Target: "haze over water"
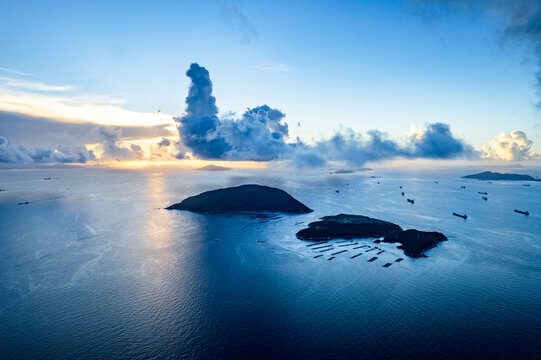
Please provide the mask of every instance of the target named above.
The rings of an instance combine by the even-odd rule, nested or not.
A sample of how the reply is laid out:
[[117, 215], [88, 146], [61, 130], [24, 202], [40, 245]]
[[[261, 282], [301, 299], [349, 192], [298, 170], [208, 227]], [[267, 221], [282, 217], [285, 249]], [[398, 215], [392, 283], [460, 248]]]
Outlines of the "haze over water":
[[[42, 170], [2, 170], [0, 176], [0, 256], [0, 352], [3, 358], [203, 358], [207, 359], [276, 358], [450, 358], [540, 358], [541, 323], [541, 183], [495, 182], [460, 179], [464, 171], [427, 172], [377, 171], [331, 176], [326, 171], [299, 173], [257, 170], [238, 170], [217, 173], [173, 170], [127, 171], [83, 168]], [[449, 239], [427, 252], [428, 258], [411, 259], [393, 244], [377, 244], [386, 251], [380, 255], [369, 252], [353, 259], [349, 257], [362, 251], [350, 249], [330, 260], [296, 238], [295, 233], [319, 217], [341, 213], [361, 214], [397, 223], [404, 228], [443, 232]], [[304, 215], [204, 215], [181, 211], [167, 211], [162, 208], [203, 191], [248, 183], [280, 187], [315, 211]], [[469, 215], [467, 221], [451, 215], [453, 211]], [[514, 209], [529, 210], [530, 216], [516, 214]], [[483, 201], [479, 192], [488, 192], [488, 201]], [[357, 240], [362, 244], [373, 245], [371, 240]], [[406, 198], [415, 199], [415, 204], [406, 203]]]

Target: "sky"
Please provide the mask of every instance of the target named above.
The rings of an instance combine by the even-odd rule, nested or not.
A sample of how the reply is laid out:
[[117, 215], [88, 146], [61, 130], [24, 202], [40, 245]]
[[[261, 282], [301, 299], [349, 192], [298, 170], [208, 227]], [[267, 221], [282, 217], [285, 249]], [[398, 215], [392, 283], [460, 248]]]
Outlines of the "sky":
[[[0, 162], [79, 162], [141, 160], [198, 159], [265, 162], [284, 159], [300, 166], [322, 166], [330, 162], [342, 162], [354, 166], [397, 157], [411, 159], [478, 159], [505, 161], [541, 161], [541, 94], [539, 90], [541, 35], [535, 26], [541, 22], [541, 3], [525, 0], [508, 3], [502, 0], [456, 1], [151, 1], [0, 1]], [[200, 88], [187, 73], [195, 63], [194, 78], [212, 82], [212, 88]], [[186, 98], [190, 91], [206, 93], [191, 104]]]

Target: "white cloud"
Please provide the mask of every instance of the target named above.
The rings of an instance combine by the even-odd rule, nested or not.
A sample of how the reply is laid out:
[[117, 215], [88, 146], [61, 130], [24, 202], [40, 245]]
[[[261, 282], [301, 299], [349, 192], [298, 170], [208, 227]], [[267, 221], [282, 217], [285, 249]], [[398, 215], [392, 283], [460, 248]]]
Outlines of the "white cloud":
[[70, 91], [74, 89], [71, 85], [49, 85], [42, 83], [38, 82], [12, 78], [6, 77], [0, 77], [0, 85], [6, 87], [25, 90], [31, 91], [52, 92], [65, 92]]
[[515, 160], [520, 160], [537, 159], [541, 156], [531, 150], [533, 142], [527, 138], [527, 135], [522, 131], [515, 130], [509, 133], [503, 132], [496, 136], [490, 143], [490, 145], [484, 145], [483, 147], [482, 158], [487, 159], [512, 161]]
[[0, 72], [2, 72], [19, 75], [26, 76], [32, 76], [32, 75], [27, 73], [12, 69], [3, 67], [0, 67]]

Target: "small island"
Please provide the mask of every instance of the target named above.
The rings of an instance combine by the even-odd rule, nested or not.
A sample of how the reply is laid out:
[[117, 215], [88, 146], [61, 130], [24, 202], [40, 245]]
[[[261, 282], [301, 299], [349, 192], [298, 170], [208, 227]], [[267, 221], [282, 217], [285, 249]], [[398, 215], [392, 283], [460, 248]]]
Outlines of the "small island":
[[198, 171], [228, 171], [232, 169], [228, 167], [219, 166], [211, 164], [205, 166], [193, 169], [193, 170]]
[[326, 216], [315, 222], [308, 224], [308, 228], [303, 229], [296, 233], [298, 239], [313, 241], [323, 241], [338, 238], [346, 239], [369, 238], [382, 238], [374, 241], [377, 243], [381, 242], [392, 243], [400, 243], [399, 248], [403, 250], [405, 254], [411, 257], [426, 257], [425, 251], [434, 247], [440, 242], [447, 240], [445, 236], [438, 232], [425, 232], [412, 229], [404, 231], [399, 225], [389, 222], [360, 215], [341, 214], [334, 216]]
[[471, 179], [486, 180], [496, 181], [500, 180], [505, 181], [541, 181], [541, 179], [535, 179], [534, 177], [527, 175], [504, 173], [486, 171], [480, 173], [471, 175], [463, 176], [463, 178]]
[[335, 171], [330, 174], [351, 174], [355, 172], [354, 170], [344, 169], [339, 169]]
[[312, 212], [312, 210], [294, 198], [286, 192], [280, 189], [254, 184], [248, 184], [235, 187], [226, 188], [204, 192], [198, 195], [186, 198], [182, 202], [174, 204], [166, 208], [169, 210], [186, 210], [194, 212], [203, 213], [245, 212], [273, 212], [292, 213], [299, 214]]
[[337, 238], [349, 239], [360, 238], [374, 238], [383, 237], [394, 232], [402, 231], [401, 227], [393, 223], [359, 215], [339, 214], [340, 215], [322, 217], [320, 221], [310, 223], [307, 228], [300, 230], [296, 235], [300, 240], [322, 241]]

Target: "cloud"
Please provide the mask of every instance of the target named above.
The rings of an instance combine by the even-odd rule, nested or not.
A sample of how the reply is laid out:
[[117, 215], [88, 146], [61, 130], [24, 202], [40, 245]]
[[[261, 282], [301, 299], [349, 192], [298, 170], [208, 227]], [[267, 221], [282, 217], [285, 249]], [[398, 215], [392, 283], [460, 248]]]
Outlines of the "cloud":
[[118, 146], [118, 140], [121, 135], [121, 130], [113, 130], [109, 128], [104, 127], [100, 127], [99, 130], [104, 139], [103, 145], [103, 153], [101, 156], [100, 160], [108, 160], [125, 161], [142, 160], [144, 156], [143, 150], [140, 146], [135, 144], [131, 144], [129, 148], [123, 147]]
[[166, 147], [170, 145], [171, 144], [170, 140], [166, 138], [162, 138], [157, 144], [159, 148], [164, 147]]
[[187, 106], [185, 114], [177, 118], [180, 142], [178, 143], [179, 153], [176, 158], [186, 158], [190, 152], [195, 157], [205, 159], [266, 161], [279, 160], [289, 160], [301, 167], [323, 166], [329, 161], [341, 161], [358, 166], [370, 161], [376, 161], [398, 157], [413, 158], [449, 159], [472, 155], [473, 148], [452, 135], [449, 125], [441, 123], [427, 124], [426, 129], [417, 131], [409, 136], [403, 144], [390, 139], [383, 133], [374, 129], [364, 135], [349, 129], [338, 132], [330, 138], [318, 141], [313, 144], [305, 144], [299, 139], [295, 142], [287, 142], [289, 133], [288, 125], [284, 120], [286, 114], [267, 105], [250, 108], [239, 118], [234, 113], [219, 117], [215, 98], [212, 94], [212, 84], [208, 70], [194, 63], [190, 67], [186, 74], [191, 81], [186, 102]]
[[[78, 123], [86, 122], [100, 125], [121, 126], [147, 126], [174, 125], [173, 117], [163, 113], [146, 113], [128, 110], [122, 107], [124, 100], [96, 94], [77, 94], [33, 92], [39, 88], [29, 89], [13, 88], [0, 81], [0, 111], [11, 112], [37, 117], [45, 117], [67, 122]], [[44, 89], [55, 87], [48, 85], [44, 85]], [[24, 80], [18, 80], [20, 85]]]
[[427, 124], [426, 130], [421, 130], [410, 136], [411, 150], [405, 156], [412, 158], [421, 158], [444, 159], [455, 158], [455, 157], [472, 155], [474, 152], [473, 148], [462, 140], [454, 137], [448, 124], [440, 123]]
[[33, 91], [52, 92], [64, 92], [69, 91], [75, 89], [70, 85], [49, 85], [34, 81], [23, 80], [6, 77], [0, 77], [0, 85], [7, 87], [13, 88]]
[[258, 32], [254, 25], [247, 19], [242, 11], [238, 8], [239, 7], [231, 2], [224, 5], [222, 9], [222, 13], [225, 19], [229, 26], [237, 31], [239, 31], [242, 36], [243, 42], [249, 42], [258, 39]]
[[509, 133], [502, 132], [493, 139], [490, 143], [490, 145], [483, 146], [483, 151], [480, 157], [487, 159], [511, 161], [518, 160], [540, 159], [540, 155], [530, 150], [531, 149], [533, 142], [529, 140], [524, 132], [515, 130]]
[[17, 75], [26, 76], [32, 76], [31, 74], [23, 72], [8, 68], [2, 67], [0, 67], [0, 72], [3, 72]]
[[[8, 139], [13, 143], [20, 143], [25, 142], [41, 146], [52, 147], [59, 143], [63, 143], [71, 145], [78, 145], [102, 142], [103, 138], [99, 131], [95, 130], [100, 126], [92, 123], [71, 123], [57, 120], [53, 118], [28, 116], [24, 114], [0, 111], [0, 135]], [[169, 125], [164, 124], [152, 126], [105, 126], [113, 129], [120, 129], [122, 136], [121, 140], [138, 140], [161, 137], [169, 137], [176, 134], [169, 129]]]
[[216, 105], [216, 100], [212, 94], [212, 84], [208, 71], [197, 64], [192, 64], [186, 74], [191, 80], [189, 91], [186, 101], [187, 106], [185, 115], [177, 118], [180, 141], [178, 158], [185, 157], [188, 150], [197, 157], [207, 159], [268, 161], [279, 158], [288, 149], [285, 140], [288, 135], [288, 126], [282, 119], [286, 116], [280, 110], [274, 109], [266, 105], [250, 108], [238, 119], [233, 113], [222, 119], [218, 118], [218, 109]]
[[85, 163], [88, 161], [95, 160], [95, 157], [92, 151], [88, 151], [85, 146], [73, 146], [61, 145], [55, 148], [38, 147], [28, 147], [24, 145], [15, 146], [11, 145], [5, 137], [0, 136], [0, 163]]

